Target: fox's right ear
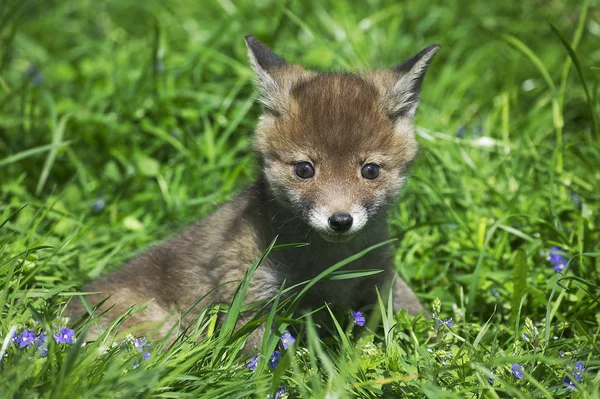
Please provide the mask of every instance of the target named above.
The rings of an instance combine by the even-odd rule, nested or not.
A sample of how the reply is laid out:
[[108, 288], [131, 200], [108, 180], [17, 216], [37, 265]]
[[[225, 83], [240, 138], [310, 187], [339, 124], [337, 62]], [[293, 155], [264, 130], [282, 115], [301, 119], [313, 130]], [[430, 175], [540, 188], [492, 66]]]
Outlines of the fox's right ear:
[[288, 64], [283, 58], [276, 54], [264, 44], [253, 36], [250, 35], [245, 37], [250, 63], [255, 73], [257, 84], [259, 91], [259, 100], [271, 114], [278, 115], [287, 111], [289, 107], [290, 90], [293, 84], [297, 82], [303, 76], [311, 74], [298, 66]]

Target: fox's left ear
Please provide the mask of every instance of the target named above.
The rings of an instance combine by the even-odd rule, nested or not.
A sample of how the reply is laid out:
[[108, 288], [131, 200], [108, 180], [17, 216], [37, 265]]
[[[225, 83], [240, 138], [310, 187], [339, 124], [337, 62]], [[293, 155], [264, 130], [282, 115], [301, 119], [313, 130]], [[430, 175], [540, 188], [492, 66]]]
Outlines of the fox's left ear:
[[389, 103], [389, 115], [392, 120], [397, 120], [401, 118], [414, 118], [418, 107], [421, 87], [424, 77], [431, 61], [441, 47], [436, 44], [427, 47], [413, 57], [392, 69], [395, 81], [388, 93], [392, 96], [388, 99]]

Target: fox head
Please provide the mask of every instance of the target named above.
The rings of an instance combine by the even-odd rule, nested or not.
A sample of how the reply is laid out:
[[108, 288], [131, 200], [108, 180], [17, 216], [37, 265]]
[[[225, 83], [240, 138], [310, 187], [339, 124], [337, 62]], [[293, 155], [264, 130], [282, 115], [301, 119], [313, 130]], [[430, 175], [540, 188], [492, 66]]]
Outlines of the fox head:
[[246, 40], [250, 62], [256, 76], [260, 101], [265, 107], [257, 125], [253, 146], [261, 160], [265, 180], [274, 197], [295, 216], [300, 218], [327, 241], [340, 242], [348, 240], [361, 230], [396, 197], [405, 180], [406, 169], [416, 155], [417, 145], [414, 134], [413, 121], [418, 105], [421, 84], [430, 62], [439, 49], [438, 45], [430, 45], [412, 58], [393, 68], [357, 75], [342, 73], [316, 73], [287, 62], [254, 37], [248, 36]]

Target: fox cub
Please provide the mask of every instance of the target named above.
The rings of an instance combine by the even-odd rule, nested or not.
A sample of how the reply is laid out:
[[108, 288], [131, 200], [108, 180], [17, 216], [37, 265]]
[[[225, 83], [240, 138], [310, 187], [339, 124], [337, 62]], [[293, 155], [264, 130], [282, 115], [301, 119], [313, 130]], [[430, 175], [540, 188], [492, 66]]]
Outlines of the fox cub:
[[[253, 36], [247, 36], [246, 41], [250, 63], [254, 71], [264, 112], [258, 120], [253, 145], [262, 166], [257, 181], [236, 198], [171, 240], [150, 249], [117, 271], [86, 286], [84, 291], [101, 292], [86, 297], [92, 306], [101, 303], [97, 312], [109, 310], [99, 323], [103, 325], [121, 315], [132, 305], [150, 302], [145, 310], [134, 314], [125, 321], [124, 327], [153, 327], [157, 336], [165, 335], [184, 313], [204, 297], [197, 309], [209, 304], [230, 303], [237, 285], [224, 283], [239, 280], [277, 235], [279, 244], [305, 242], [307, 246], [271, 252], [254, 274], [245, 299], [247, 303], [266, 301], [276, 295], [285, 280], [288, 287], [313, 278], [333, 264], [389, 238], [385, 214], [406, 181], [406, 170], [418, 151], [412, 123], [419, 103], [420, 88], [427, 68], [440, 46], [431, 45], [407, 61], [393, 68], [357, 75], [346, 73], [316, 73], [286, 62]], [[393, 289], [393, 305], [395, 310], [403, 308], [412, 314], [424, 310], [415, 294], [401, 278], [394, 275], [391, 247], [382, 246], [346, 266], [344, 270], [381, 269], [385, 272], [358, 279], [321, 281], [303, 298], [301, 308], [314, 309], [327, 304], [351, 310], [376, 302], [376, 289]], [[73, 299], [67, 309], [67, 315], [80, 316], [87, 312], [79, 299]]]

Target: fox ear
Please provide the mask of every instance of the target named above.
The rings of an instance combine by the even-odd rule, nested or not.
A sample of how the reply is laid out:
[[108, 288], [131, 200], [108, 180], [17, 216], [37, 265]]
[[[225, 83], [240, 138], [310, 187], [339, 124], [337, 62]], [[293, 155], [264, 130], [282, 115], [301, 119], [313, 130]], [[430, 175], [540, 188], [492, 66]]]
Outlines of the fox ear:
[[284, 59], [276, 54], [264, 44], [253, 36], [250, 35], [245, 37], [250, 63], [255, 73], [260, 94], [259, 99], [268, 110], [276, 114], [280, 113], [286, 108], [285, 103], [286, 92], [284, 72], [289, 65]]
[[423, 80], [430, 63], [433, 58], [440, 49], [439, 45], [435, 44], [427, 47], [413, 57], [392, 69], [393, 74], [396, 76], [396, 80], [391, 90], [390, 107], [389, 114], [391, 119], [395, 121], [401, 118], [407, 118], [411, 119], [415, 116], [419, 102], [420, 91]]

